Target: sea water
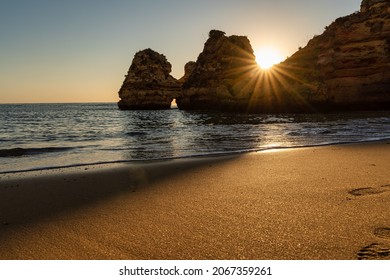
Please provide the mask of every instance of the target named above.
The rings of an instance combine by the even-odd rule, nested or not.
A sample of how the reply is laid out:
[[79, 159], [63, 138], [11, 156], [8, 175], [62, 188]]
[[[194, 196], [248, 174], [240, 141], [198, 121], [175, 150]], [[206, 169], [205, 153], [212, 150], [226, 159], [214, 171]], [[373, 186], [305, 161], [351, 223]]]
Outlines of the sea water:
[[336, 114], [250, 114], [191, 111], [182, 111], [177, 109], [154, 111], [120, 111], [115, 103], [91, 103], [87, 104], [0, 104], [0, 174], [30, 170], [90, 164], [125, 162], [166, 159], [256, 151], [275, 148], [289, 148], [390, 139], [390, 112], [360, 112]]

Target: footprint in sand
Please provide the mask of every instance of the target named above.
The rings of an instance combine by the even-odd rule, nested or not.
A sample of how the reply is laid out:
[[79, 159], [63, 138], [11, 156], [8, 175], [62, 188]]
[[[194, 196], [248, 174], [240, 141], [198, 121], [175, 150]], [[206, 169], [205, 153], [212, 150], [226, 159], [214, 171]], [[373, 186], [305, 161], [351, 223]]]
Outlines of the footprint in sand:
[[[390, 260], [390, 244], [380, 243], [373, 243], [371, 244], [360, 249], [360, 250], [357, 254], [357, 258], [360, 260]], [[362, 196], [380, 194], [385, 192], [390, 191], [390, 184], [386, 184], [376, 188], [370, 187], [353, 189], [348, 193], [354, 196]], [[381, 228], [374, 229], [374, 235], [379, 238], [384, 239], [390, 239], [390, 228], [385, 227]]]
[[378, 228], [376, 229], [375, 229], [374, 233], [377, 237], [385, 239], [390, 239], [390, 228]]
[[390, 184], [386, 184], [388, 185], [383, 185], [379, 187], [374, 188], [372, 187], [360, 188], [354, 189], [348, 192], [350, 194], [356, 196], [361, 196], [378, 194], [390, 191]]
[[357, 256], [359, 260], [390, 260], [390, 246], [385, 244], [379, 243], [373, 243], [369, 245], [364, 247], [358, 252]]
[[[373, 243], [369, 245], [364, 247], [358, 252], [357, 256], [359, 260], [390, 260], [390, 246], [389, 244], [379, 243]], [[390, 239], [390, 228], [378, 228], [373, 231], [374, 235], [380, 238], [385, 239]]]

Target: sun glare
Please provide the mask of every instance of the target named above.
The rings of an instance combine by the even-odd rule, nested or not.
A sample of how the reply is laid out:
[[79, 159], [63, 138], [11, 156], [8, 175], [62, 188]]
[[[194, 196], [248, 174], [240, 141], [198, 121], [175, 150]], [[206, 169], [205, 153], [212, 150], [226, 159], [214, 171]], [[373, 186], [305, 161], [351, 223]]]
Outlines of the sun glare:
[[257, 64], [263, 69], [268, 69], [272, 67], [274, 65], [280, 63], [283, 59], [282, 55], [276, 50], [271, 48], [264, 48], [260, 49], [255, 52], [256, 60]]

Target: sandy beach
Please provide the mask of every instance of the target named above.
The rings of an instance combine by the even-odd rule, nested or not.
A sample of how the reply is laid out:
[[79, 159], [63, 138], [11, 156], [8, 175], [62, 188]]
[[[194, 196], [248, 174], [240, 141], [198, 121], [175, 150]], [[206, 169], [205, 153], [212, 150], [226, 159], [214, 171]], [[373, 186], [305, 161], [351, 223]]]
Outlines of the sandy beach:
[[149, 163], [88, 166], [13, 174], [0, 174], [0, 259], [294, 259], [390, 259], [390, 142], [342, 145], [268, 151], [220, 157], [185, 159]]

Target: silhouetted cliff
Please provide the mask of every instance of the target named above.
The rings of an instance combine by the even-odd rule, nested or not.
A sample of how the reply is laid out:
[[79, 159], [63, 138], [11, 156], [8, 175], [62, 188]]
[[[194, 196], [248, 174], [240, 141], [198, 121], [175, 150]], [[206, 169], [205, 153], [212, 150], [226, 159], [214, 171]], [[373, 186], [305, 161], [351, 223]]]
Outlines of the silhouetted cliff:
[[390, 0], [364, 0], [361, 5], [361, 10], [351, 15], [339, 18], [325, 29], [323, 34], [315, 37], [308, 42], [307, 46], [301, 49], [274, 69], [273, 75], [286, 86], [279, 88], [280, 95], [296, 95], [303, 100], [298, 104], [311, 110], [354, 110], [377, 109], [390, 109]]
[[121, 99], [118, 103], [119, 109], [170, 109], [171, 101], [180, 93], [181, 85], [177, 80], [170, 75], [171, 69], [171, 65], [167, 60], [165, 56], [150, 49], [137, 52], [135, 55], [129, 70], [119, 92], [119, 96]]
[[227, 37], [224, 32], [216, 30], [211, 30], [209, 34], [209, 38], [205, 44], [203, 52], [199, 56], [190, 74], [182, 87], [182, 95], [176, 99], [179, 109], [200, 109], [223, 110], [244, 110], [252, 92], [252, 89], [247, 90], [246, 85], [250, 78], [250, 74], [253, 69], [257, 68], [254, 55], [253, 50], [247, 37], [241, 36], [231, 36]]
[[149, 49], [136, 54], [131, 67], [119, 93], [121, 100], [118, 106], [123, 109], [168, 109], [174, 97], [180, 110], [212, 110], [254, 112], [311, 112], [341, 110], [390, 110], [390, 0], [362, 0], [360, 11], [351, 15], [339, 18], [325, 29], [324, 33], [311, 39], [306, 46], [278, 65], [267, 71], [260, 70], [257, 66], [251, 44], [246, 36], [226, 36], [224, 32], [212, 29], [202, 51], [195, 63], [191, 62], [186, 65], [186, 74], [178, 81], [170, 76], [171, 66], [164, 56]]
[[247, 37], [235, 36], [226, 37], [222, 31], [211, 31], [203, 51], [199, 56], [194, 71], [183, 85], [182, 96], [177, 100], [180, 109], [208, 109], [259, 112], [308, 112], [342, 110], [390, 109], [390, 0], [363, 0], [360, 11], [348, 16], [339, 18], [325, 29], [324, 33], [311, 39], [306, 47], [302, 48], [284, 62], [267, 71], [256, 69], [252, 48]]

